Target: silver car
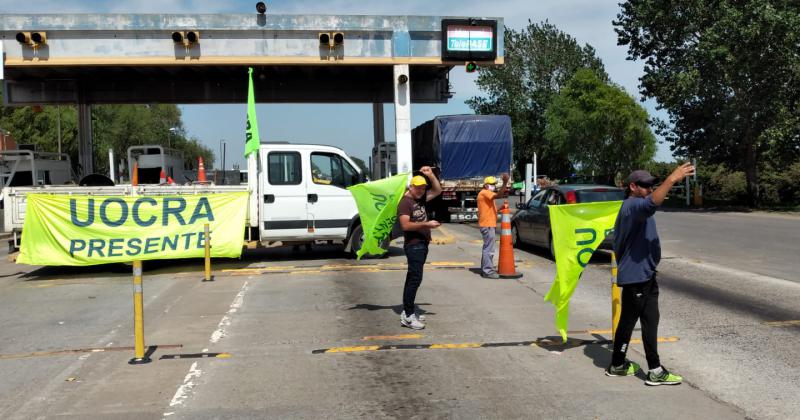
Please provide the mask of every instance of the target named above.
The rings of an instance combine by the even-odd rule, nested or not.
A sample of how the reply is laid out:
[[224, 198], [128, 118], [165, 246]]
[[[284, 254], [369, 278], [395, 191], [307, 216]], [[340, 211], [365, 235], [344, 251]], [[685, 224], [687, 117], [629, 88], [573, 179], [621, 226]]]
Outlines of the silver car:
[[[526, 203], [517, 204], [518, 210], [512, 218], [512, 238], [515, 246], [521, 242], [543, 247], [547, 247], [550, 251], [551, 256], [554, 256], [549, 211], [548, 205], [568, 204], [624, 200], [624, 190], [617, 187], [594, 184], [575, 184], [573, 185], [557, 185], [548, 187], [538, 192]], [[613, 232], [604, 239], [599, 248], [602, 249], [612, 249], [613, 241]]]

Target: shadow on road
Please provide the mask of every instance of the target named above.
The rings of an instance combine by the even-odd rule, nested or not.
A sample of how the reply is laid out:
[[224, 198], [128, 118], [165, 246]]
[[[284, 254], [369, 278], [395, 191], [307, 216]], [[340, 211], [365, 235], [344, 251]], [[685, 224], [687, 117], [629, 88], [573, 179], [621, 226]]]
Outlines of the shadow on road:
[[[369, 311], [388, 310], [392, 310], [395, 314], [399, 315], [403, 310], [403, 305], [378, 305], [362, 303], [360, 304], [356, 304], [346, 309], [349, 310], [364, 310]], [[422, 315], [428, 314], [429, 315], [436, 315], [436, 312], [430, 312], [425, 310], [422, 306], [430, 306], [430, 303], [416, 303], [417, 314]]]

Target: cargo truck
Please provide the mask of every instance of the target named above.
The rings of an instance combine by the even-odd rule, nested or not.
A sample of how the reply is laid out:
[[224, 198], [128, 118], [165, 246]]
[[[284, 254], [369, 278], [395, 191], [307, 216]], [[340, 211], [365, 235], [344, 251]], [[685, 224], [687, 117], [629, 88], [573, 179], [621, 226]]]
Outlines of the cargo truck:
[[432, 166], [443, 188], [443, 193], [429, 204], [436, 219], [442, 222], [468, 222], [477, 221], [477, 195], [483, 187], [483, 179], [488, 176], [493, 176], [499, 179], [502, 173], [511, 173], [513, 143], [510, 117], [502, 115], [454, 115], [437, 117], [420, 125], [412, 130], [412, 149], [413, 167]]

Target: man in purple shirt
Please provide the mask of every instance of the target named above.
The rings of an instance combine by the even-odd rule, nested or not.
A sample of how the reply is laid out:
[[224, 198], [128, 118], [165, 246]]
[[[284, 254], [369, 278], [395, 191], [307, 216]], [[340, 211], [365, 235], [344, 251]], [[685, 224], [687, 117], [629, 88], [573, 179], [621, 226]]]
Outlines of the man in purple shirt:
[[618, 214], [614, 230], [614, 250], [619, 263], [618, 268], [617, 283], [622, 289], [622, 296], [620, 320], [616, 331], [611, 364], [605, 372], [607, 376], [633, 376], [641, 369], [637, 363], [627, 360], [626, 355], [633, 330], [637, 321], [641, 322], [642, 338], [649, 370], [645, 383], [649, 385], [676, 385], [682, 383], [682, 377], [671, 373], [661, 366], [657, 348], [658, 325], [659, 321], [658, 296], [659, 292], [656, 276], [656, 269], [661, 257], [661, 248], [654, 217], [655, 211], [663, 202], [672, 186], [687, 177], [694, 174], [695, 168], [689, 163], [685, 163], [674, 170], [660, 186], [653, 191], [653, 186], [656, 180], [651, 174], [644, 170], [633, 171], [627, 179], [626, 198]]

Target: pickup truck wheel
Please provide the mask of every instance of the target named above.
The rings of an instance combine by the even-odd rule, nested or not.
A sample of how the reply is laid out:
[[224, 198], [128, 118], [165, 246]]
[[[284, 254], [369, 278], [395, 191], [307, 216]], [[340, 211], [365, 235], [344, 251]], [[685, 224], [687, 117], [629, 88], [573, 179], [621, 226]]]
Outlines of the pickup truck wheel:
[[364, 234], [362, 226], [360, 224], [355, 227], [351, 233], [350, 240], [350, 250], [351, 256], [355, 258], [357, 254], [357, 252], [361, 247], [364, 241]]

